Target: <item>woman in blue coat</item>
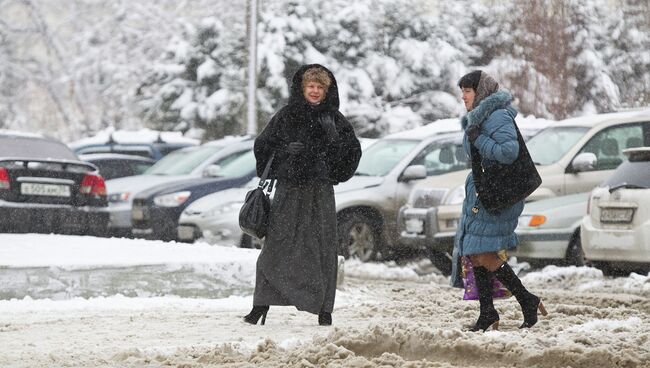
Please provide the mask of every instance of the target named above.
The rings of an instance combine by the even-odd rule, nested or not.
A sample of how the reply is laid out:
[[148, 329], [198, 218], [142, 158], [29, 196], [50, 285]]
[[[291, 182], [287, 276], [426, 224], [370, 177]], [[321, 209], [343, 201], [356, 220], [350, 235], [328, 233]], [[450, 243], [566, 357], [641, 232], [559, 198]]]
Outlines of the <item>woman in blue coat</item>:
[[[520, 328], [532, 327], [537, 321], [537, 309], [546, 314], [540, 298], [529, 292], [508, 264], [499, 257], [498, 252], [515, 248], [518, 240], [514, 231], [524, 205], [523, 200], [495, 214], [484, 209], [478, 197], [474, 184], [473, 176], [470, 172], [465, 183], [465, 198], [455, 244], [457, 254], [461, 256], [469, 256], [472, 262], [480, 304], [480, 316], [471, 331], [485, 330], [490, 327], [498, 328], [499, 316], [493, 304], [491, 276], [496, 277], [516, 298], [522, 309], [524, 321]], [[462, 99], [468, 112], [461, 121], [465, 134], [463, 143], [466, 153], [470, 157], [470, 145], [474, 145], [479, 151], [483, 168], [496, 163], [511, 164], [518, 158], [519, 146], [514, 121], [517, 111], [510, 105], [513, 98], [506, 90], [499, 90], [498, 82], [482, 71], [474, 71], [462, 77], [458, 84], [462, 92]]]

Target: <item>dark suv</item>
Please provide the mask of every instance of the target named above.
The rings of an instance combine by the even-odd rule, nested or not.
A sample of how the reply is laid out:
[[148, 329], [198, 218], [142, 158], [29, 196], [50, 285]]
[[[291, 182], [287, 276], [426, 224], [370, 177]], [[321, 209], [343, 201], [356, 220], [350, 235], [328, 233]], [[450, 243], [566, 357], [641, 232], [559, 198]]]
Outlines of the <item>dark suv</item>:
[[94, 165], [82, 161], [63, 143], [36, 135], [29, 135], [0, 133], [0, 232], [16, 232], [63, 233], [97, 235], [105, 232], [108, 221], [106, 189], [104, 181]]

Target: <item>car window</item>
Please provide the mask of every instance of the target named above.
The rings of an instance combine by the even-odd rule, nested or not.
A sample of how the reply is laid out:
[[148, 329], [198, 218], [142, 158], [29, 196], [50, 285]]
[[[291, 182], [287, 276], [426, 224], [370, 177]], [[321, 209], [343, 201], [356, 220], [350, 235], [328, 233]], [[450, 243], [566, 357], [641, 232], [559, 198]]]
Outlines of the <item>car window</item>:
[[435, 142], [424, 149], [411, 163], [411, 165], [424, 165], [427, 171], [427, 176], [436, 175], [470, 168], [467, 156], [461, 143], [455, 144], [451, 142]]
[[370, 176], [385, 176], [409, 153], [421, 142], [414, 140], [381, 139], [375, 143], [363, 152], [355, 175]]
[[138, 175], [142, 174], [153, 165], [152, 163], [140, 162], [131, 162], [130, 165], [130, 169], [132, 173], [131, 175]]
[[35, 159], [44, 159], [46, 158], [72, 160], [78, 160], [78, 158], [72, 150], [62, 143], [55, 141], [28, 137], [14, 136], [2, 136], [0, 139], [0, 157], [17, 157]]
[[222, 167], [218, 172], [219, 177], [231, 178], [235, 178], [244, 176], [255, 170], [256, 166], [256, 161], [253, 150], [250, 150], [241, 155], [227, 164], [221, 165]]
[[607, 170], [612, 170], [618, 167], [623, 162], [627, 160], [622, 153], [623, 149], [643, 146], [643, 130], [641, 124], [628, 124], [626, 125], [616, 126], [605, 129], [594, 135], [578, 153], [584, 153], [586, 152], [595, 154], [597, 158], [596, 164], [592, 171]]
[[116, 161], [98, 160], [93, 163], [98, 167], [99, 171], [103, 178], [107, 180], [117, 178], [133, 175], [130, 167], [127, 162], [121, 161]]
[[617, 186], [624, 185], [650, 188], [650, 161], [639, 161], [635, 162], [625, 162], [618, 167], [600, 186], [607, 186], [611, 188]]
[[[577, 141], [585, 135], [589, 129], [585, 127], [550, 127], [543, 130], [525, 143], [535, 164], [542, 165], [549, 165], [555, 163], [562, 157], [575, 145]], [[552, 144], [552, 150], [550, 148]]]
[[196, 148], [177, 150], [164, 157], [146, 171], [145, 174], [158, 175], [185, 175], [190, 173], [197, 167], [207, 160], [211, 156], [221, 149], [221, 147], [207, 146], [202, 146]]

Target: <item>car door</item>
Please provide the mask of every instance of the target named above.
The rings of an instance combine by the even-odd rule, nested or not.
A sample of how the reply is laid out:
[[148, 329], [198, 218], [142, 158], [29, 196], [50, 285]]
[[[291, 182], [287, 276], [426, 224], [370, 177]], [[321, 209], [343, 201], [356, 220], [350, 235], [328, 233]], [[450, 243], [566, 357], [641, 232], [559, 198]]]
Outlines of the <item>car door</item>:
[[633, 123], [629, 124], [623, 124], [606, 128], [594, 134], [580, 150], [576, 156], [582, 153], [593, 153], [597, 159], [596, 165], [590, 170], [575, 173], [570, 163], [564, 176], [565, 194], [569, 194], [589, 191], [599, 184], [604, 180], [626, 159], [622, 152], [626, 148], [638, 147], [643, 145], [644, 127], [642, 123]]

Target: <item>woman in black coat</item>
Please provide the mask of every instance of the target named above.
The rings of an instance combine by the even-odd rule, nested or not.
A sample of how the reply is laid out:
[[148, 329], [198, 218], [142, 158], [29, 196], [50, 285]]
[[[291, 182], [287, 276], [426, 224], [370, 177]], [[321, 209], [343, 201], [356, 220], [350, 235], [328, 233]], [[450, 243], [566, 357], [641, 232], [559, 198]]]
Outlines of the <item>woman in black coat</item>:
[[320, 64], [303, 65], [293, 76], [289, 104], [276, 113], [255, 141], [254, 150], [257, 162], [258, 176], [262, 174], [267, 163], [273, 157], [269, 177], [277, 180], [276, 191], [272, 203], [269, 230], [257, 262], [256, 283], [252, 310], [243, 320], [255, 325], [261, 316], [263, 325], [270, 305], [294, 305], [297, 309], [317, 314], [320, 325], [331, 325], [336, 288], [337, 268], [337, 241], [336, 214], [333, 185], [347, 180], [354, 174], [361, 156], [360, 144], [351, 125], [339, 111], [339, 99], [336, 81], [332, 73]]

